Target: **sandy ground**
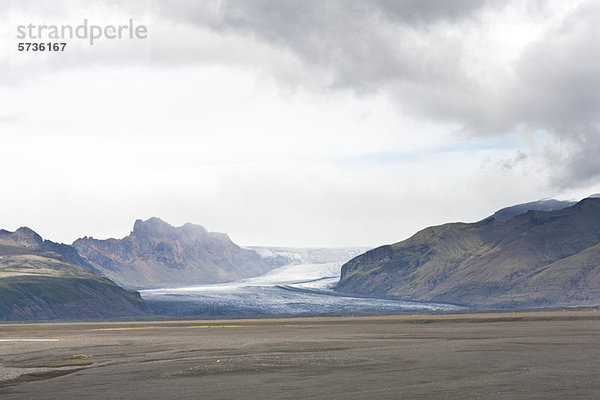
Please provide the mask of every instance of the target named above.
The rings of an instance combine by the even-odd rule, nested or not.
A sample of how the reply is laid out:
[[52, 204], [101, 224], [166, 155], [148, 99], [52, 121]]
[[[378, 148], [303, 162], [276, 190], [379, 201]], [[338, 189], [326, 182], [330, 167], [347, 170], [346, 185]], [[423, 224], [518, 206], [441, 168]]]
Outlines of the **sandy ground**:
[[532, 398], [536, 399], [596, 398], [600, 392], [600, 312], [547, 312], [537, 313], [422, 316], [346, 317], [214, 321], [179, 321], [0, 325], [0, 399], [61, 399], [80, 398], [105, 399], [283, 399], [401, 399]]

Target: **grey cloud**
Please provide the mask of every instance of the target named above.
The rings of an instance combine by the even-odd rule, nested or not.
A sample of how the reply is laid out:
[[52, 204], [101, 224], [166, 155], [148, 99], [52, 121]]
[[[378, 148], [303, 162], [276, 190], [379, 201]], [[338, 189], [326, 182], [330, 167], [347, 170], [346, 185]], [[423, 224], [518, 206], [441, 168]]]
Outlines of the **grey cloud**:
[[597, 120], [600, 103], [600, 2], [586, 4], [571, 15], [563, 24], [547, 34], [543, 39], [530, 45], [521, 56], [515, 70], [518, 79], [513, 90], [517, 96], [514, 97], [512, 106], [518, 111], [518, 119], [542, 125], [550, 125], [565, 132], [569, 126], [576, 126]]
[[545, 131], [555, 138], [556, 146], [546, 151], [546, 158], [552, 174], [551, 183], [559, 187], [574, 187], [581, 183], [589, 183], [600, 177], [600, 115], [598, 111], [600, 107], [600, 5], [596, 2], [586, 2], [564, 20], [563, 24], [546, 34], [543, 39], [530, 45], [522, 55], [515, 69], [517, 80], [509, 96], [514, 120]]
[[359, 93], [382, 92], [392, 96], [401, 108], [425, 117], [460, 124], [471, 135], [501, 135], [519, 128], [524, 131], [542, 130], [553, 137], [563, 150], [559, 158], [547, 155], [545, 159], [551, 170], [551, 184], [561, 187], [572, 186], [600, 177], [600, 164], [591, 152], [600, 148], [600, 118], [597, 112], [600, 107], [600, 4], [592, 1], [581, 2], [559, 25], [543, 33], [541, 39], [528, 45], [514, 63], [491, 73], [493, 82], [487, 82], [471, 70], [470, 61], [481, 56], [484, 69], [495, 49], [489, 49], [490, 54], [469, 54], [465, 46], [469, 27], [477, 27], [479, 16], [495, 7], [494, 12], [510, 11], [510, 6], [521, 7], [538, 23], [547, 16], [549, 2], [529, 1], [502, 4], [480, 1], [411, 0], [394, 2], [379, 0], [353, 2], [308, 0], [300, 1], [251, 0], [240, 2], [223, 0], [198, 6], [189, 2], [160, 3], [160, 11], [171, 18], [225, 34], [249, 37], [292, 52], [302, 59], [306, 68], [328, 77], [328, 86], [354, 90]]
[[485, 7], [489, 5], [490, 2], [479, 0], [456, 0], [452, 1], [442, 0], [415, 0], [395, 1], [377, 0], [372, 4], [379, 9], [383, 15], [390, 19], [404, 21], [411, 23], [431, 23], [432, 21], [445, 20], [452, 21], [461, 20], [471, 16]]
[[496, 131], [506, 128], [506, 122], [497, 112], [504, 107], [503, 99], [490, 95], [489, 91], [470, 75], [466, 52], [464, 26], [476, 22], [479, 13], [494, 7], [499, 13], [503, 10], [496, 3], [481, 1], [410, 0], [394, 2], [378, 0], [352, 2], [307, 0], [299, 1], [252, 0], [237, 2], [225, 1], [197, 4], [182, 1], [157, 3], [159, 13], [173, 19], [224, 34], [248, 37], [291, 52], [303, 60], [305, 68], [324, 77], [327, 87], [353, 90], [359, 93], [385, 92], [395, 97], [403, 109], [422, 114], [429, 119], [450, 120], [480, 131]]
[[596, 124], [591, 126], [575, 126], [569, 127], [567, 131], [560, 130], [556, 136], [556, 142], [546, 147], [544, 156], [551, 168], [551, 184], [560, 188], [573, 188], [583, 184], [597, 182], [600, 177], [600, 131], [600, 125]]
[[350, 88], [360, 91], [373, 91], [390, 82], [406, 79], [413, 80], [422, 79], [429, 75], [445, 75], [454, 69], [455, 60], [460, 58], [461, 44], [454, 38], [437, 44], [435, 49], [417, 47], [413, 42], [414, 29], [427, 29], [422, 26], [446, 20], [454, 24], [473, 16], [475, 12], [485, 7], [486, 2], [465, 0], [459, 1], [431, 0], [392, 2], [380, 0], [351, 2], [310, 0], [294, 1], [250, 0], [241, 2], [231, 1], [206, 2], [199, 4], [181, 1], [157, 3], [159, 13], [168, 17], [224, 33], [253, 37], [277, 47], [294, 52], [311, 68], [331, 74], [330, 86]]
[[[528, 45], [511, 65], [495, 66], [493, 60], [494, 48], [476, 54], [464, 44], [484, 28], [481, 17], [490, 12], [507, 15], [529, 12], [534, 23], [542, 21], [551, 12], [550, 1], [502, 2], [467, 0], [365, 0], [355, 1], [285, 0], [205, 1], [167, 0], [153, 2], [152, 7], [159, 25], [166, 19], [176, 26], [188, 26], [233, 39], [223, 48], [181, 36], [155, 37], [151, 49], [144, 48], [96, 51], [88, 57], [77, 54], [77, 60], [62, 56], [60, 65], [148, 63], [150, 50], [153, 64], [176, 64], [221, 62], [230, 63], [243, 62], [277, 76], [282, 81], [295, 87], [303, 79], [317, 83], [328, 89], [339, 88], [361, 94], [378, 92], [389, 95], [404, 112], [410, 112], [428, 120], [438, 120], [460, 125], [467, 134], [480, 136], [499, 135], [519, 129], [523, 131], [542, 131], [551, 136], [555, 147], [546, 150], [545, 161], [551, 167], [552, 183], [558, 187], [573, 186], [600, 177], [600, 166], [590, 151], [600, 146], [600, 118], [597, 112], [600, 107], [600, 3], [592, 1], [583, 1], [559, 24], [543, 33], [540, 39]], [[105, 0], [104, 4], [120, 8], [136, 15], [149, 13], [149, 2]], [[257, 53], [244, 49], [247, 40], [252, 40], [275, 51]], [[295, 55], [300, 64], [275, 61], [278, 51]], [[471, 65], [481, 60], [480, 71]]]
[[310, 0], [249, 0], [243, 1], [221, 0], [196, 3], [183, 0], [174, 0], [155, 3], [161, 14], [179, 19], [185, 19], [198, 23], [212, 23], [213, 27], [240, 29], [249, 28], [257, 33], [268, 35], [278, 33], [288, 37], [302, 33], [295, 30], [301, 26], [309, 31], [318, 31], [325, 33], [336, 26], [346, 24], [350, 17], [360, 19], [364, 22], [374, 14], [378, 14], [390, 20], [414, 24], [429, 23], [441, 20], [455, 21], [467, 18], [494, 2], [483, 0], [408, 0], [398, 1], [376, 0], [362, 0], [350, 2], [339, 0], [328, 1]]
[[507, 159], [503, 160], [500, 161], [500, 167], [504, 170], [510, 170], [514, 168], [519, 164], [522, 163], [527, 160], [528, 156], [524, 153], [520, 151], [518, 151], [516, 155], [511, 159]]

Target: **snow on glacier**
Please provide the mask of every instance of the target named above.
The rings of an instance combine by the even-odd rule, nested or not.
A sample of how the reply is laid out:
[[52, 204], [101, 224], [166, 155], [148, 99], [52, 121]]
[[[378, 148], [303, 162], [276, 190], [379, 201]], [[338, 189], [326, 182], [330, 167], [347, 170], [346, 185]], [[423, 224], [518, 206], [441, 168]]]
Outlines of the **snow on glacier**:
[[342, 295], [332, 290], [339, 279], [341, 262], [330, 262], [314, 264], [294, 264], [276, 268], [261, 276], [222, 284], [199, 285], [186, 287], [142, 290], [141, 295], [157, 313], [168, 315], [242, 316], [263, 315], [285, 315], [330, 314], [336, 315], [362, 313], [417, 312], [442, 311], [458, 310], [462, 307], [445, 304], [423, 303]]

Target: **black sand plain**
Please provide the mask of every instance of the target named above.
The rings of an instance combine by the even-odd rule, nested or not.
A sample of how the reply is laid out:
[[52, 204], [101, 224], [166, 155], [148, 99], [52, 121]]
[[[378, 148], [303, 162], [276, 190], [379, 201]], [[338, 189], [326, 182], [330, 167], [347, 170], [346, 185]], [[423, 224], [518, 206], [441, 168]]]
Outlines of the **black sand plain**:
[[[299, 318], [232, 320], [17, 324], [0, 324], [0, 398], [5, 399], [278, 399], [538, 399], [591, 399], [600, 397], [600, 312], [587, 311], [525, 313]], [[18, 341], [14, 339], [50, 339], [54, 341]]]

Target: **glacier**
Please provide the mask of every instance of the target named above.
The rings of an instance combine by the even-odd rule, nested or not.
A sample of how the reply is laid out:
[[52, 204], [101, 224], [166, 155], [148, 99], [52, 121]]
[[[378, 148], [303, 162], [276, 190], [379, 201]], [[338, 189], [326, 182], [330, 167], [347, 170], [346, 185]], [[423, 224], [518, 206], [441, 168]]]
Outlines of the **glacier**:
[[464, 308], [456, 305], [433, 303], [424, 303], [387, 299], [342, 295], [334, 291], [333, 287], [339, 281], [342, 262], [331, 262], [292, 264], [274, 269], [260, 276], [222, 284], [210, 284], [185, 287], [139, 290], [142, 296], [158, 315], [187, 316], [215, 316], [338, 315], [371, 314], [409, 312], [433, 312], [456, 311]]

